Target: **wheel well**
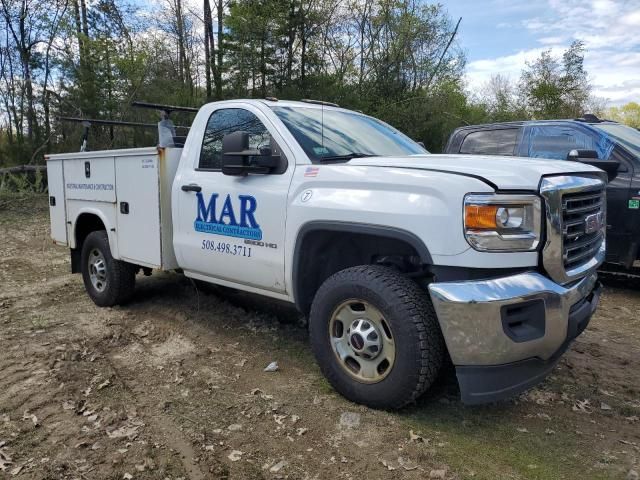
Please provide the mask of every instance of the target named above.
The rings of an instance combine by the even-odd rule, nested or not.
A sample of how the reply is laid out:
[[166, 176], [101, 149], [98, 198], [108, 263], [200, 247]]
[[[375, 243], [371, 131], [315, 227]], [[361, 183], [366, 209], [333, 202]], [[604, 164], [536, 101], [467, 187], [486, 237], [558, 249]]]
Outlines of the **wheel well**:
[[81, 249], [85, 239], [92, 231], [106, 230], [105, 226], [101, 219], [96, 214], [82, 213], [76, 221], [75, 230], [76, 249]]
[[316, 229], [304, 231], [299, 235], [294, 254], [293, 277], [294, 295], [297, 308], [304, 314], [308, 314], [315, 294], [322, 283], [334, 273], [353, 266], [371, 264], [392, 266], [402, 272], [418, 276], [425, 273], [424, 265], [431, 262], [424, 246], [415, 245], [417, 238], [411, 238], [409, 233], [406, 238], [396, 232], [364, 233], [349, 231], [341, 228], [337, 230], [331, 229]]
[[102, 221], [96, 214], [84, 213], [77, 218], [75, 226], [75, 249], [71, 249], [71, 261], [72, 273], [80, 273], [80, 265], [82, 246], [85, 240], [90, 233], [101, 230], [106, 230], [104, 223]]

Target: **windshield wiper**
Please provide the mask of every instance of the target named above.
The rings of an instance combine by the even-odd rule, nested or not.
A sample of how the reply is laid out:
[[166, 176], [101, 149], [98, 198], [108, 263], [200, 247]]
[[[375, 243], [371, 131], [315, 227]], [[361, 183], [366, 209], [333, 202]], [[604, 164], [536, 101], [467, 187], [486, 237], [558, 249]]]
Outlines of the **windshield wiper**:
[[318, 161], [322, 163], [327, 162], [335, 162], [348, 161], [355, 158], [361, 158], [378, 156], [373, 154], [360, 152], [351, 152], [346, 154], [340, 155], [328, 156], [319, 158]]

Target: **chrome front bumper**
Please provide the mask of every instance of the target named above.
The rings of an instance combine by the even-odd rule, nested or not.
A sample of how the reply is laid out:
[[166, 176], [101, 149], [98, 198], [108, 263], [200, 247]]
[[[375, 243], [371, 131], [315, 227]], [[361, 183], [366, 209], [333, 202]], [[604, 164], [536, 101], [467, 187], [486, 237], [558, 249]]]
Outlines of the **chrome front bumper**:
[[[533, 357], [548, 361], [567, 339], [569, 314], [572, 307], [591, 294], [597, 284], [597, 273], [592, 273], [570, 286], [561, 286], [541, 274], [530, 272], [491, 280], [438, 283], [429, 284], [429, 290], [452, 361], [456, 365], [493, 365], [509, 363]], [[518, 305], [528, 308], [532, 314], [537, 312], [544, 315], [541, 329], [539, 320], [520, 337], [509, 331], [509, 319], [503, 318], [510, 313], [508, 309], [517, 314]]]
[[570, 286], [562, 286], [535, 272], [531, 272], [490, 280], [430, 284], [429, 290], [450, 355], [455, 366], [463, 402], [469, 404], [478, 404], [496, 401], [513, 396], [542, 381], [553, 368], [572, 340], [585, 329], [598, 304], [600, 288], [596, 273], [592, 273]]

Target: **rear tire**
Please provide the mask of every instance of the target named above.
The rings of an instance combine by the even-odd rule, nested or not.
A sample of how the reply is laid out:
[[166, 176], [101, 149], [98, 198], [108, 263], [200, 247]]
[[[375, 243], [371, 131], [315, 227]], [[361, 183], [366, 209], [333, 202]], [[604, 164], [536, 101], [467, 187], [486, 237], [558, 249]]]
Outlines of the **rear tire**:
[[445, 345], [433, 307], [427, 295], [415, 282], [393, 269], [381, 266], [366, 265], [345, 269], [335, 274], [324, 282], [314, 298], [309, 319], [311, 344], [321, 370], [333, 387], [349, 400], [375, 408], [398, 409], [414, 401], [431, 386], [436, 379], [444, 361]]
[[102, 230], [90, 233], [85, 240], [82, 247], [81, 262], [81, 270], [86, 291], [95, 304], [102, 307], [112, 306], [123, 303], [132, 296], [135, 286], [135, 277], [138, 267], [128, 263], [114, 259], [111, 254], [107, 232]]

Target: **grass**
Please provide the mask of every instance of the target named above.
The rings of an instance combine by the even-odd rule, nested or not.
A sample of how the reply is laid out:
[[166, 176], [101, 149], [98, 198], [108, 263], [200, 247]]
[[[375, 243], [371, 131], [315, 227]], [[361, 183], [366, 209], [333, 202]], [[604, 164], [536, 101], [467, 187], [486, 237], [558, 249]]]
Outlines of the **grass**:
[[[501, 404], [495, 407], [464, 407], [458, 401], [445, 405], [439, 402], [431, 401], [408, 413], [404, 419], [410, 428], [427, 438], [431, 437], [432, 443], [444, 443], [442, 447], [437, 449], [437, 456], [465, 479], [495, 480], [500, 479], [528, 479], [545, 480], [568, 479], [599, 479], [612, 478], [609, 469], [594, 470], [594, 465], [605, 462], [602, 453], [591, 452], [587, 445], [588, 439], [575, 433], [575, 426], [566, 418], [558, 418], [557, 406], [550, 413], [554, 416], [552, 421], [525, 417], [525, 409], [521, 403], [510, 408], [509, 404]], [[544, 432], [550, 428], [556, 433], [550, 434]]]
[[41, 170], [37, 170], [36, 172], [14, 173], [8, 173], [0, 174], [0, 193], [10, 192], [25, 193], [30, 193], [41, 194], [47, 192], [47, 181], [45, 173]]
[[31, 323], [34, 329], [39, 330], [45, 329], [49, 324], [49, 319], [42, 315], [34, 315], [31, 319]]

